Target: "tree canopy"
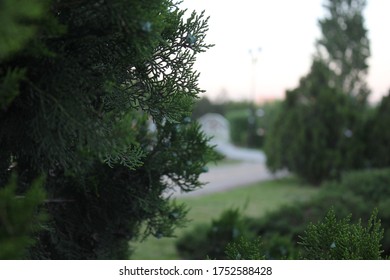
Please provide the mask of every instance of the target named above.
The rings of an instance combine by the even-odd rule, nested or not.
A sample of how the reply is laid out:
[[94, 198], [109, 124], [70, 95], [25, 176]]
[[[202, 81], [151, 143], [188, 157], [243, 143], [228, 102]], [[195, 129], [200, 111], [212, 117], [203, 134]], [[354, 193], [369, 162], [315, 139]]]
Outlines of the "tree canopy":
[[327, 0], [324, 4], [327, 14], [323, 19], [319, 20], [319, 25], [323, 36], [317, 42], [318, 56], [327, 63], [334, 73], [333, 79], [330, 81], [343, 90], [348, 95], [355, 98], [360, 103], [365, 103], [369, 94], [369, 90], [366, 83], [366, 77], [368, 70], [368, 59], [370, 55], [370, 46], [368, 36], [368, 31], [365, 26], [363, 11], [366, 5], [366, 0]]

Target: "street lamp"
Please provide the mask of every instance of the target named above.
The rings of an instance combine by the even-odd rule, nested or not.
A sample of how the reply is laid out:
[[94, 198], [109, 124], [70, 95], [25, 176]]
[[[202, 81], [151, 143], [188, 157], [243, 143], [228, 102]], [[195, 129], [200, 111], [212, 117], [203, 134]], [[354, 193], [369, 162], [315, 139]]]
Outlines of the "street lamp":
[[252, 79], [251, 84], [252, 82], [251, 96], [249, 99], [250, 104], [248, 122], [248, 126], [247, 145], [250, 147], [254, 145], [254, 138], [256, 133], [255, 130], [256, 130], [255, 115], [256, 83], [256, 66], [258, 59], [258, 55], [261, 51], [260, 47], [254, 50], [250, 48], [249, 53], [251, 58], [252, 70]]
[[251, 83], [252, 83], [251, 87], [252, 95], [250, 99], [251, 100], [254, 102], [255, 102], [256, 94], [256, 65], [258, 60], [258, 56], [262, 49], [259, 47], [256, 49], [249, 49], [249, 53], [251, 58], [252, 70], [252, 79]]

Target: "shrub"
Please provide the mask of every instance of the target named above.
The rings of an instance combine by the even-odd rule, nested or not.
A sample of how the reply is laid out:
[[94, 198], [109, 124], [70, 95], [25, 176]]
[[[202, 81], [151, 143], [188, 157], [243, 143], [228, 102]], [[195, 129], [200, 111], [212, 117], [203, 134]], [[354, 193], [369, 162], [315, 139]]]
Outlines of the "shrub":
[[248, 108], [244, 108], [246, 109], [237, 110], [228, 112], [226, 115], [230, 125], [230, 135], [231, 139], [234, 144], [239, 146], [248, 147], [250, 125], [249, 122], [250, 112]]
[[381, 201], [390, 197], [390, 168], [384, 168], [382, 169], [374, 169], [358, 171], [350, 172], [345, 173], [340, 183], [340, 188], [346, 191], [352, 192], [352, 193], [365, 199], [366, 204], [377, 205]]
[[265, 259], [272, 260], [280, 260], [297, 259], [298, 255], [298, 251], [296, 247], [295, 241], [289, 236], [284, 236], [277, 233], [273, 235], [269, 235], [266, 237], [262, 238], [263, 250], [264, 255]]
[[225, 251], [226, 246], [231, 242], [237, 240], [242, 237], [248, 238], [254, 236], [252, 232], [249, 229], [249, 218], [243, 217], [241, 212], [237, 209], [229, 209], [224, 211], [218, 219], [212, 220], [211, 225], [204, 224], [196, 226], [193, 230], [183, 235], [176, 243], [176, 247], [180, 256], [184, 259], [204, 259], [208, 257], [212, 259], [222, 259], [226, 258]]
[[228, 103], [226, 116], [230, 123], [231, 137], [233, 143], [239, 146], [248, 146], [254, 148], [263, 148], [265, 140], [270, 130], [274, 125], [275, 120], [280, 113], [281, 109], [281, 101], [275, 101], [273, 102], [262, 104], [259, 108], [249, 103]]
[[253, 240], [248, 240], [247, 238], [241, 237], [237, 241], [233, 241], [227, 245], [225, 253], [228, 259], [235, 260], [258, 260], [265, 259], [265, 256], [263, 254], [262, 242], [260, 238], [257, 238]]
[[375, 212], [371, 216], [366, 227], [362, 226], [361, 220], [356, 224], [350, 224], [350, 216], [338, 221], [333, 208], [327, 214], [324, 219], [316, 224], [309, 224], [299, 244], [303, 246], [302, 254], [302, 258], [307, 259], [338, 260], [376, 260], [381, 259], [382, 250], [381, 249], [381, 243], [383, 236], [383, 230]]
[[377, 208], [379, 217], [385, 230], [383, 241], [383, 250], [386, 255], [390, 255], [390, 219], [388, 202], [390, 201], [390, 169], [372, 170], [348, 172], [341, 178], [340, 182], [329, 182], [322, 186], [320, 193], [309, 201], [298, 203], [294, 205], [286, 206], [274, 212], [268, 214], [253, 225], [257, 234], [262, 236], [263, 243], [275, 236], [280, 235], [291, 240], [294, 245], [300, 240], [299, 236], [302, 235], [306, 227], [310, 222], [315, 223], [323, 217], [331, 207], [333, 208], [337, 218], [345, 217], [352, 213], [351, 222], [357, 222], [359, 218], [364, 220], [368, 220], [373, 210]]
[[[382, 259], [381, 241], [383, 236], [383, 231], [380, 222], [377, 218], [377, 212], [373, 212], [366, 227], [362, 225], [361, 220], [356, 223], [351, 223], [350, 216], [337, 220], [334, 209], [327, 211], [327, 215], [316, 224], [310, 223], [306, 228], [300, 242], [298, 242], [299, 248], [299, 253], [292, 257], [292, 259], [310, 259], [333, 260], [377, 260]], [[228, 258], [233, 259], [247, 260], [264, 259], [267, 255], [262, 238], [258, 238], [252, 241], [242, 238], [229, 244], [226, 248], [226, 254]], [[286, 254], [280, 255], [280, 251], [275, 254], [282, 257], [278, 259], [285, 259]]]
[[[382, 224], [385, 229], [383, 244], [383, 248], [386, 255], [390, 255], [390, 168], [383, 168], [381, 169], [374, 169], [356, 172], [350, 172], [344, 175], [341, 183], [342, 187], [340, 191], [350, 192], [362, 199], [360, 208], [366, 217], [367, 217], [369, 211], [375, 208], [378, 208], [378, 216], [381, 220]], [[363, 213], [359, 216], [363, 218]], [[352, 214], [355, 215], [355, 214], [352, 210]]]

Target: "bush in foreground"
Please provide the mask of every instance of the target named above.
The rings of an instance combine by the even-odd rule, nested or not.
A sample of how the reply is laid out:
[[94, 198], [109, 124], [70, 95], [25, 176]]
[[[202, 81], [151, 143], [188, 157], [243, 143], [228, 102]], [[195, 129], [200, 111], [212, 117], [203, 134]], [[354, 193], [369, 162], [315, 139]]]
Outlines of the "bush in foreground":
[[[365, 220], [369, 220], [370, 216], [374, 209], [378, 209], [378, 216], [381, 220], [381, 224], [385, 230], [382, 244], [385, 255], [390, 255], [390, 217], [389, 212], [390, 190], [390, 169], [379, 169], [373, 170], [348, 172], [341, 178], [340, 182], [330, 182], [323, 185], [319, 194], [308, 201], [286, 206], [259, 219], [253, 224], [257, 235], [262, 236], [262, 242], [266, 243], [275, 236], [280, 235], [290, 240], [295, 248], [309, 223], [315, 223], [321, 219], [333, 207], [336, 217], [340, 219], [351, 214], [351, 222], [358, 222], [359, 219]], [[294, 255], [294, 249], [287, 255]]]
[[306, 229], [299, 245], [303, 247], [301, 251], [303, 259], [342, 260], [377, 260], [382, 258], [381, 254], [383, 253], [382, 246], [383, 230], [375, 212], [371, 216], [366, 227], [363, 226], [360, 219], [356, 224], [350, 223], [350, 216], [342, 219], [338, 220], [332, 208], [327, 214], [323, 220], [316, 224], [309, 224]]
[[[337, 219], [334, 211], [332, 208], [318, 223], [310, 223], [307, 227], [298, 245], [299, 254], [293, 259], [324, 260], [378, 260], [382, 259], [381, 241], [383, 236], [383, 230], [375, 212], [371, 216], [368, 222], [367, 226], [363, 226], [360, 219], [358, 223], [351, 223], [349, 216], [341, 219]], [[245, 238], [240, 238], [239, 240], [228, 244], [225, 252], [228, 259], [243, 260], [267, 259], [266, 253], [266, 249], [260, 238], [249, 240]]]

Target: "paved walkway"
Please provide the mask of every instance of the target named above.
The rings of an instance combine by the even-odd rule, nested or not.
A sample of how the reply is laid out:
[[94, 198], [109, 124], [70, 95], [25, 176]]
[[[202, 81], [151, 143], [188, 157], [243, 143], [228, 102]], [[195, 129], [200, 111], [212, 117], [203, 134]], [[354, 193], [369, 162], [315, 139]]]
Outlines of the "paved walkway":
[[238, 160], [238, 163], [234, 164], [224, 164], [220, 166], [214, 166], [206, 173], [201, 174], [200, 179], [201, 182], [206, 183], [203, 187], [191, 192], [181, 192], [179, 188], [171, 192], [166, 193], [166, 195], [174, 197], [185, 197], [206, 195], [211, 193], [220, 192], [235, 188], [244, 187], [250, 184], [262, 181], [275, 179], [287, 175], [287, 172], [283, 171], [274, 174], [269, 171], [266, 166], [266, 157], [264, 153], [258, 150], [249, 149], [237, 147], [229, 143], [218, 143], [216, 149], [228, 159]]
[[194, 191], [186, 193], [181, 193], [179, 189], [172, 195], [175, 197], [182, 197], [199, 196], [227, 190], [239, 187], [245, 187], [246, 185], [262, 181], [278, 178], [287, 174], [287, 172], [278, 172], [277, 174], [273, 174], [266, 168], [265, 163], [259, 162], [240, 162], [242, 163], [211, 167], [208, 173], [203, 173], [200, 177], [200, 181], [206, 183], [203, 187]]

